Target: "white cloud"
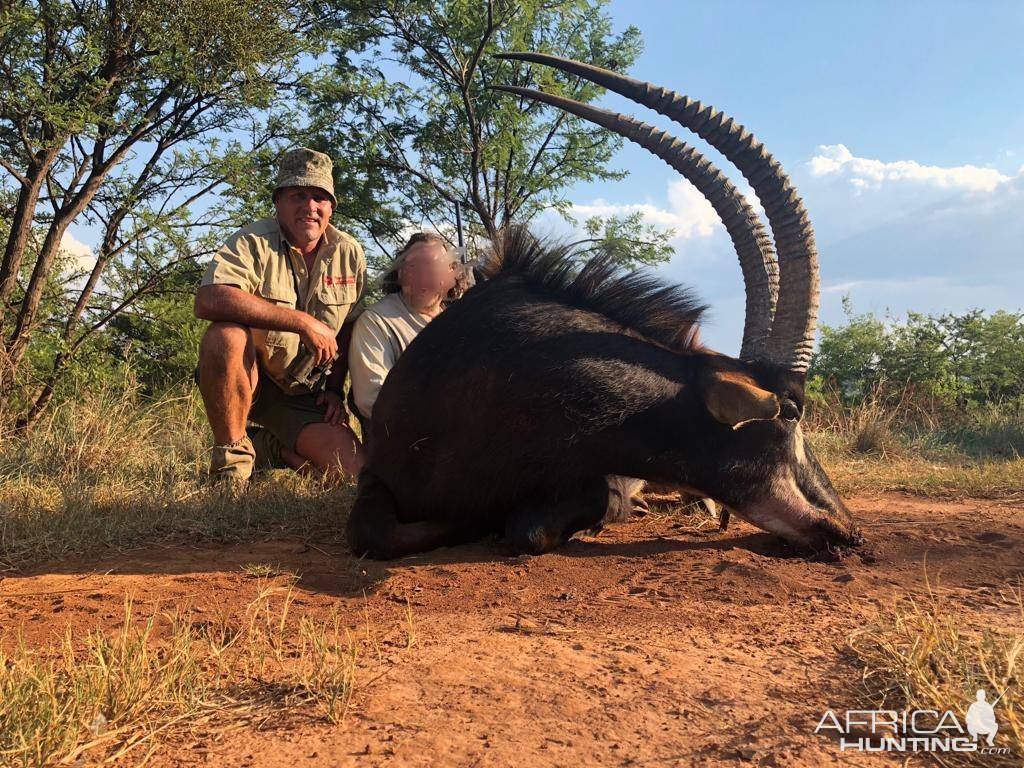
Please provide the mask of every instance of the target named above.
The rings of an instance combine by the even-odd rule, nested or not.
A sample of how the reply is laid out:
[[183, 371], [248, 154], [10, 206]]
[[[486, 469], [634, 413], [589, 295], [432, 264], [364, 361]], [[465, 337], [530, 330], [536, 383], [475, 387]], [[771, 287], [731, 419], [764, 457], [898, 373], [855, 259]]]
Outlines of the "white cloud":
[[822, 147], [798, 172], [798, 185], [811, 211], [819, 246], [822, 278], [821, 321], [830, 325], [844, 322], [840, 298], [849, 294], [856, 312], [890, 312], [899, 317], [910, 311], [929, 313], [962, 312], [972, 308], [1018, 310], [1024, 305], [1016, 287], [1024, 282], [1024, 222], [1018, 214], [1024, 204], [1024, 167], [1011, 176], [993, 169], [967, 165], [945, 167], [927, 166], [910, 159], [890, 162], [854, 156], [843, 144]]
[[854, 156], [844, 144], [820, 145], [817, 155], [811, 158], [808, 165], [812, 177], [839, 176], [848, 180], [851, 185], [860, 190], [879, 187], [892, 182], [910, 182], [934, 186], [941, 189], [955, 189], [973, 192], [991, 192], [1011, 178], [992, 168], [983, 168], [968, 164], [954, 167], [926, 166], [912, 160], [885, 161]]
[[[1024, 166], [1014, 174], [968, 164], [945, 167], [924, 165], [914, 160], [886, 161], [855, 156], [844, 144], [822, 146], [803, 163], [794, 163], [789, 169], [812, 217], [819, 249], [822, 284], [821, 323], [843, 323], [842, 296], [850, 294], [856, 312], [891, 312], [899, 317], [909, 310], [927, 313], [960, 312], [972, 308], [1017, 310], [1024, 307], [1019, 288], [1024, 278]], [[703, 336], [712, 347], [731, 353], [738, 348], [743, 318], [743, 292], [741, 276], [728, 237], [708, 202], [685, 180], [674, 176], [665, 187], [664, 198], [653, 196], [641, 202], [610, 203], [602, 199], [572, 208], [575, 217], [642, 212], [647, 223], [676, 230], [676, 258], [658, 269], [667, 279], [692, 285], [713, 308]], [[733, 173], [742, 193], [755, 204], [753, 192]]]
[[646, 223], [663, 230], [674, 229], [676, 240], [711, 237], [720, 226], [718, 217], [710, 204], [697, 189], [683, 178], [668, 182], [665, 207], [651, 203], [613, 204], [600, 199], [588, 204], [573, 204], [570, 214], [581, 221], [594, 216], [621, 216], [641, 212]]
[[74, 261], [75, 269], [90, 269], [95, 262], [96, 258], [90, 246], [78, 240], [68, 232], [65, 232], [61, 241], [60, 250]]

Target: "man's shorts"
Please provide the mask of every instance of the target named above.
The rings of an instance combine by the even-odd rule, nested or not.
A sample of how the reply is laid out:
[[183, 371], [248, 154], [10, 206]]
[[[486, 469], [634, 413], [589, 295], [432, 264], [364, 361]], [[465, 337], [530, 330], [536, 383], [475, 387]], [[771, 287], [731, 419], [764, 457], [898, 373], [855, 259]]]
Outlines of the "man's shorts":
[[249, 420], [266, 428], [287, 448], [294, 452], [297, 439], [303, 428], [310, 424], [324, 422], [326, 411], [326, 405], [317, 405], [318, 394], [286, 395], [261, 369], [248, 418]]
[[[294, 452], [298, 436], [302, 429], [309, 424], [325, 422], [326, 405], [317, 405], [318, 394], [286, 395], [261, 368], [258, 372], [257, 386], [247, 419], [265, 428], [273, 434], [283, 446]], [[198, 365], [192, 374], [195, 385], [199, 385], [199, 370]]]

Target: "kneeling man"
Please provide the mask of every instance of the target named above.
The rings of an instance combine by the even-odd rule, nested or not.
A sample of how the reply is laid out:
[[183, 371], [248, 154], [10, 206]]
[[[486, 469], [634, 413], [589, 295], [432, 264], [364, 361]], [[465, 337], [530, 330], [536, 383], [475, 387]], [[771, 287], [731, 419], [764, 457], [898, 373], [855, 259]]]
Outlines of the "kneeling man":
[[198, 380], [214, 439], [210, 470], [213, 481], [243, 488], [253, 471], [255, 451], [246, 431], [247, 419], [263, 426], [281, 447], [283, 461], [296, 468], [311, 464], [321, 471], [356, 475], [363, 464], [358, 441], [348, 426], [339, 384], [344, 380], [345, 355], [338, 359], [340, 332], [350, 332], [365, 285], [366, 265], [362, 248], [352, 237], [329, 224], [336, 203], [330, 157], [301, 147], [283, 156], [273, 197], [277, 216], [252, 223], [234, 234], [218, 252], [203, 277], [195, 302], [195, 316], [212, 322], [201, 341]]

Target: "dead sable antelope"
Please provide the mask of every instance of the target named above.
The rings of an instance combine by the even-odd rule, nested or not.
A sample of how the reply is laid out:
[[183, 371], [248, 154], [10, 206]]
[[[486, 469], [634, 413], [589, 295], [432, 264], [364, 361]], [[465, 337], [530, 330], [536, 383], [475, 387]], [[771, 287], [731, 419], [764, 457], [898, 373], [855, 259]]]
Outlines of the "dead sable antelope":
[[805, 376], [812, 350], [818, 302], [817, 251], [806, 211], [780, 165], [748, 131], [715, 109], [661, 88], [588, 65], [533, 52], [504, 56], [551, 66], [592, 81], [670, 117], [709, 142], [740, 169], [760, 199], [774, 235], [775, 249], [756, 212], [723, 174], [693, 148], [663, 132], [628, 117], [534, 90], [506, 87], [499, 89], [551, 104], [625, 136], [668, 162], [704, 194], [724, 222], [740, 258], [746, 289], [746, 320], [739, 359], [706, 350], [693, 340], [702, 308], [689, 292], [642, 274], [620, 274], [603, 259], [592, 260], [578, 273], [564, 248], [545, 246], [521, 231], [508, 233], [488, 268], [490, 277], [431, 323], [417, 338], [390, 373], [373, 411], [371, 448], [348, 524], [348, 539], [354, 554], [386, 559], [500, 533], [514, 552], [541, 553], [602, 522], [617, 475], [681, 485], [802, 549], [820, 551], [859, 543], [857, 528], [801, 432]]

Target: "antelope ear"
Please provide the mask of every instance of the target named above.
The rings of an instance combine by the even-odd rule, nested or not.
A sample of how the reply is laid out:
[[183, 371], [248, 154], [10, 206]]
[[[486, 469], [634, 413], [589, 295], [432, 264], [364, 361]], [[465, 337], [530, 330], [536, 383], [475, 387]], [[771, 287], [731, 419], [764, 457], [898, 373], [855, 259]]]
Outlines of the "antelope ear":
[[705, 404], [712, 416], [720, 422], [737, 429], [753, 421], [775, 419], [780, 413], [780, 402], [775, 394], [759, 387], [753, 379], [743, 373], [716, 371], [709, 376], [704, 387], [704, 398]]

